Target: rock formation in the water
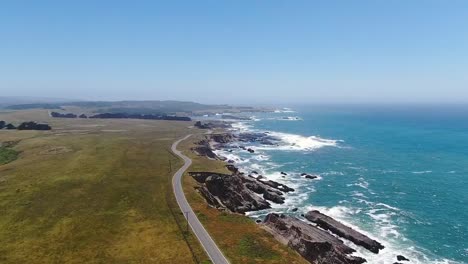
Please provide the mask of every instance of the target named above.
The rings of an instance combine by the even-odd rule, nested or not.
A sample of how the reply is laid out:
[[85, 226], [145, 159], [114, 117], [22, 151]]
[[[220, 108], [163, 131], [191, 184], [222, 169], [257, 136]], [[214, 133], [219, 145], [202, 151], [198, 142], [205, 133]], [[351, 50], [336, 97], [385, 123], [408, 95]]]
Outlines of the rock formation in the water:
[[397, 255], [397, 260], [400, 261], [409, 261], [409, 259], [401, 255]]
[[360, 264], [365, 262], [366, 260], [362, 258], [350, 255], [354, 250], [346, 245], [339, 239], [327, 232], [314, 226], [308, 224], [294, 217], [271, 213], [266, 216], [263, 224], [266, 230], [273, 234], [279, 241], [295, 250], [307, 260], [311, 263], [328, 264]]
[[370, 251], [377, 254], [384, 246], [378, 242], [355, 230], [328, 216], [323, 214], [318, 211], [314, 210], [309, 212], [305, 215], [305, 218], [310, 221], [317, 224], [318, 226], [350, 241], [369, 250]]

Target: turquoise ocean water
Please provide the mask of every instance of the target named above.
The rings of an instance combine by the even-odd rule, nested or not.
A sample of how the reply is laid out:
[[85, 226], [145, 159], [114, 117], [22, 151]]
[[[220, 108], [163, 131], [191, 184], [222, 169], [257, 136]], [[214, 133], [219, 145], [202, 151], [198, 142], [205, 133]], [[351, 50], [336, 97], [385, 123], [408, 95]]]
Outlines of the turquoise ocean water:
[[[264, 146], [253, 143], [245, 143], [256, 151], [254, 155], [235, 148], [233, 152], [221, 151], [217, 153], [235, 161], [237, 165], [246, 172], [254, 170], [271, 179], [279, 181], [296, 188], [296, 192], [289, 194], [284, 205], [275, 205], [272, 210], [251, 213], [250, 217], [262, 217], [270, 211], [275, 211], [299, 215], [311, 209], [318, 209], [362, 231], [383, 243], [387, 247], [378, 255], [359, 249], [358, 254], [365, 257], [369, 263], [395, 263], [397, 253], [412, 259], [410, 263], [468, 263], [468, 107], [435, 105], [415, 106], [398, 105], [394, 106], [294, 106], [289, 109], [281, 109], [274, 113], [254, 114], [255, 121], [239, 122], [235, 124], [236, 130], [243, 131], [267, 132], [281, 140], [279, 146]], [[305, 179], [299, 175], [303, 172], [317, 174], [321, 177], [316, 180]], [[280, 171], [289, 173], [285, 178], [281, 176]], [[292, 212], [293, 207], [299, 207], [298, 213]]]

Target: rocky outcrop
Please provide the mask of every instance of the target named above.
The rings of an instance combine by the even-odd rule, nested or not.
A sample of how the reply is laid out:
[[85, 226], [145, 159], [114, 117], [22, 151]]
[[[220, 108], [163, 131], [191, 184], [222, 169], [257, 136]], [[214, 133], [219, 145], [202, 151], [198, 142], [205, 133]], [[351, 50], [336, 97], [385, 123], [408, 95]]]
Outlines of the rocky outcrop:
[[319, 177], [316, 175], [311, 175], [307, 174], [306, 176], [305, 174], [305, 178], [310, 179], [316, 179]]
[[197, 177], [201, 184], [198, 189], [201, 194], [206, 200], [211, 205], [218, 208], [225, 208], [233, 212], [242, 213], [270, 208], [270, 204], [264, 199], [255, 194], [254, 192], [247, 188], [245, 186], [240, 175], [238, 174], [229, 175], [212, 173], [213, 174]]
[[212, 150], [207, 140], [202, 140], [198, 142], [197, 141], [197, 146], [190, 149], [194, 152], [194, 153], [200, 156], [203, 156], [212, 159], [219, 159], [219, 158]]
[[24, 122], [20, 124], [17, 128], [19, 130], [51, 130], [51, 127], [47, 124], [36, 123], [36, 122], [31, 121], [29, 122]]
[[408, 261], [410, 260], [405, 257], [401, 255], [397, 255], [397, 260], [400, 261]]
[[257, 179], [245, 175], [241, 173], [233, 166], [233, 171], [232, 175], [209, 172], [190, 172], [189, 174], [200, 184], [198, 188], [200, 193], [210, 205], [220, 208], [225, 208], [233, 212], [243, 213], [249, 211], [255, 211], [270, 208], [270, 203], [267, 201], [280, 204], [284, 203], [285, 199], [281, 190], [283, 185], [277, 183], [278, 188], [274, 188]]
[[260, 182], [271, 187], [279, 190], [283, 192], [290, 192], [294, 191], [294, 189], [287, 186], [283, 184], [270, 180], [266, 181], [260, 180], [258, 181]]
[[323, 214], [318, 211], [314, 210], [307, 213], [305, 216], [306, 219], [317, 224], [318, 226], [335, 234], [369, 250], [370, 251], [377, 254], [384, 246], [378, 242], [355, 230], [328, 216]]
[[263, 225], [265, 229], [274, 235], [277, 239], [295, 250], [307, 260], [311, 263], [316, 263], [323, 264], [327, 263], [340, 264], [360, 264], [365, 262], [366, 260], [362, 258], [349, 255], [355, 251], [346, 245], [339, 239], [327, 232], [314, 226], [308, 224], [294, 217], [272, 213], [266, 216]]
[[223, 133], [221, 134], [213, 134], [210, 136], [211, 140], [212, 140], [217, 143], [224, 144], [229, 143], [235, 140], [235, 136], [229, 133]]
[[216, 154], [210, 148], [206, 146], [196, 146], [198, 147], [193, 147], [192, 150], [194, 152], [198, 155], [207, 157], [211, 159], [216, 159], [218, 158]]

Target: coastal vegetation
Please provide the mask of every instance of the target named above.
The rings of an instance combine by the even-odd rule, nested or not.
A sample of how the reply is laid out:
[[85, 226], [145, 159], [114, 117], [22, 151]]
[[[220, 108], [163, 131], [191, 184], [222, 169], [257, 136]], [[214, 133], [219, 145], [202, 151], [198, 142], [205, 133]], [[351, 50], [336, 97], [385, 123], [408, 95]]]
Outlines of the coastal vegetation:
[[[2, 112], [0, 118], [16, 123], [33, 120], [50, 123], [54, 129], [48, 131], [26, 130], [11, 132], [4, 130], [0, 131], [0, 142], [17, 142], [13, 150], [22, 154], [14, 161], [0, 166], [0, 263], [209, 263], [204, 251], [190, 232], [186, 232], [183, 217], [175, 203], [170, 184], [173, 173], [182, 163], [169, 152], [170, 145], [178, 138], [188, 133], [188, 124], [184, 122], [146, 120], [56, 119], [49, 117], [46, 110]], [[11, 148], [2, 148], [1, 155], [9, 160], [16, 156]]]
[[0, 147], [0, 165], [6, 164], [11, 162], [17, 159], [19, 153], [13, 149], [6, 147], [2, 147], [4, 146]]

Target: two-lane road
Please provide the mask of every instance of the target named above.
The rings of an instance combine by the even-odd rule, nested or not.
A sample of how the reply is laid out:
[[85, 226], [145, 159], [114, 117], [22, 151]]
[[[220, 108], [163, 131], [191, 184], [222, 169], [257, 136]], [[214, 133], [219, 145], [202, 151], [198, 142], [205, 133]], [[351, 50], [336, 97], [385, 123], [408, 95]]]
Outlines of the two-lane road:
[[229, 264], [229, 262], [218, 247], [200, 222], [187, 201], [184, 194], [181, 182], [182, 176], [185, 171], [189, 168], [192, 162], [189, 158], [177, 150], [177, 145], [182, 141], [190, 137], [192, 135], [187, 135], [187, 136], [174, 142], [171, 148], [172, 152], [184, 160], [184, 164], [174, 175], [172, 182], [174, 193], [178, 204], [185, 217], [188, 221], [189, 225], [200, 242], [211, 260], [215, 264]]

